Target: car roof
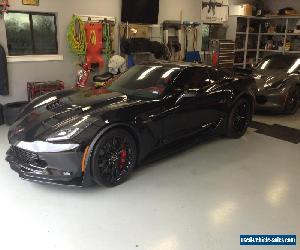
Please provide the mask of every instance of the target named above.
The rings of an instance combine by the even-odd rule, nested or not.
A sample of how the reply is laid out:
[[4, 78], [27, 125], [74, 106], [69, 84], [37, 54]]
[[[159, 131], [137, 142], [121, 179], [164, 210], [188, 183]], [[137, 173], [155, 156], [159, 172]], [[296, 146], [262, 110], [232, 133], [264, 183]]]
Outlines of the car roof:
[[283, 54], [285, 55], [281, 54], [272, 54], [274, 55], [269, 55], [264, 58], [274, 58], [278, 59], [291, 58], [297, 58], [295, 59], [299, 58], [299, 56], [290, 54]]
[[139, 65], [148, 66], [161, 66], [165, 68], [177, 68], [175, 67], [182, 69], [193, 67], [208, 68], [212, 67], [204, 64], [195, 63], [185, 62], [178, 62], [160, 61], [150, 61], [148, 62], [147, 62], [139, 64]]

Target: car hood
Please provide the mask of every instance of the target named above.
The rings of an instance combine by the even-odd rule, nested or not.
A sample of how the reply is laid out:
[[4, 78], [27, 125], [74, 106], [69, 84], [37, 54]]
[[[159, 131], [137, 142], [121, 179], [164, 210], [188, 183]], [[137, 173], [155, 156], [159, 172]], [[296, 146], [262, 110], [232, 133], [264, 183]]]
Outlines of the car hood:
[[19, 119], [10, 128], [8, 136], [11, 143], [19, 141], [29, 141], [42, 140], [57, 130], [76, 124], [84, 119], [85, 119], [85, 123], [92, 123], [99, 119], [99, 114], [111, 110], [128, 106], [137, 102], [137, 100], [129, 99], [126, 95], [116, 92], [111, 92], [105, 89], [101, 90], [95, 90], [88, 88], [81, 89], [72, 89], [51, 93], [36, 99], [27, 106]]
[[258, 91], [261, 91], [272, 86], [272, 84], [276, 83], [276, 82], [284, 80], [287, 76], [287, 75], [286, 71], [280, 70], [254, 70], [253, 75], [255, 79]]

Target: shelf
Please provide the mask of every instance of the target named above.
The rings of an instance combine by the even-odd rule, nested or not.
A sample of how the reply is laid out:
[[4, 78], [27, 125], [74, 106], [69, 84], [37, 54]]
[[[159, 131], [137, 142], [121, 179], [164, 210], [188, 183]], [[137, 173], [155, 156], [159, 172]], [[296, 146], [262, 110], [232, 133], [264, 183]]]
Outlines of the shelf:
[[[286, 33], [279, 33], [273, 32], [275, 33], [260, 33], [260, 35], [265, 36], [285, 36], [285, 34]], [[289, 36], [300, 36], [300, 33], [287, 33], [286, 35]], [[245, 32], [236, 32], [237, 35], [247, 35], [247, 33]], [[259, 33], [249, 33], [249, 36], [255, 36], [259, 35]]]
[[[282, 50], [271, 50], [259, 49], [260, 52], [266, 52], [281, 53], [285, 53], [296, 54], [300, 54], [300, 51], [287, 51], [283, 52]], [[244, 49], [239, 49], [235, 50], [235, 52], [243, 52], [246, 50]], [[258, 50], [256, 49], [249, 49], [246, 51], [251, 52], [255, 52]]]
[[267, 16], [263, 17], [251, 16], [243, 16], [237, 15], [233, 17], [243, 18], [252, 19], [264, 20], [277, 19], [300, 19], [300, 16], [296, 15], [298, 16], [289, 16], [283, 15], [279, 16], [281, 15]]
[[285, 53], [290, 54], [300, 54], [300, 51], [285, 51]]
[[[245, 35], [248, 33], [244, 32], [236, 32], [237, 35]], [[259, 35], [259, 33], [249, 33], [249, 35]]]
[[[235, 53], [244, 53], [244, 61], [247, 56], [254, 57], [255, 61], [258, 62], [260, 56], [271, 54], [291, 54], [300, 55], [300, 51], [285, 51], [286, 46], [289, 41], [295, 39], [300, 39], [300, 31], [296, 30], [296, 26], [294, 27], [296, 32], [294, 33], [286, 33], [289, 31], [293, 32], [291, 25], [294, 25], [293, 19], [296, 23], [300, 19], [300, 15], [290, 16], [282, 16], [276, 15], [272, 16], [261, 17], [251, 16], [234, 16], [237, 17], [244, 18], [247, 22], [246, 30], [243, 31], [243, 29], [236, 32], [236, 46], [242, 45], [245, 47], [237, 50], [236, 48]], [[283, 47], [275, 50], [269, 49], [264, 49], [263, 41], [270, 38], [278, 40], [283, 40]], [[281, 20], [278, 19], [282, 19], [285, 23], [284, 27], [269, 33], [264, 28], [264, 23], [273, 20], [277, 22]], [[251, 20], [258, 20], [255, 22], [259, 23], [259, 30], [251, 28]], [[247, 63], [243, 62], [234, 65], [244, 65]], [[238, 43], [239, 40], [244, 40], [243, 44]], [[238, 23], [243, 20], [237, 20]], [[258, 49], [256, 47], [261, 47], [263, 48]], [[251, 49], [247, 49], [248, 47], [252, 47]], [[256, 56], [253, 56], [255, 52]]]
[[270, 36], [285, 36], [285, 33], [261, 33], [261, 35]]
[[285, 15], [272, 15], [274, 16], [270, 16], [260, 17], [263, 19], [268, 19], [266, 20], [271, 19], [300, 19], [300, 16], [298, 15], [293, 15], [289, 16]]
[[260, 52], [267, 52], [278, 53], [293, 54], [300, 54], [300, 51], [289, 51], [275, 50], [268, 50], [260, 49]]
[[[243, 52], [246, 50], [244, 49], [236, 49], [235, 52]], [[256, 49], [247, 49], [248, 52], [255, 52], [258, 50]]]
[[283, 53], [283, 51], [281, 50], [269, 50], [261, 49], [258, 51], [263, 52], [268, 52], [279, 53]]
[[[273, 32], [275, 33], [260, 33], [260, 35], [267, 36], [286, 36], [284, 35], [291, 36], [300, 36], [300, 33], [286, 33], [288, 34], [283, 33], [279, 33]], [[248, 33], [244, 32], [236, 32], [237, 35], [245, 35]], [[259, 35], [259, 33], [249, 33], [249, 35]]]

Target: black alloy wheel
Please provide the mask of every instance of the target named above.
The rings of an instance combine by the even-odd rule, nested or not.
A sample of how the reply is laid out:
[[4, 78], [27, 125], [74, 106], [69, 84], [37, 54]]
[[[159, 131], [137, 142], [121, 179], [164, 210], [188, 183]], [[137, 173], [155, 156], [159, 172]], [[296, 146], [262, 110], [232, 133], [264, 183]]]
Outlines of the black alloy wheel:
[[251, 105], [245, 98], [238, 100], [234, 105], [229, 116], [228, 122], [227, 135], [228, 137], [237, 139], [238, 138], [242, 137], [246, 132], [249, 125], [252, 119], [252, 116]]
[[287, 97], [285, 108], [285, 113], [291, 115], [296, 113], [298, 109], [299, 103], [299, 94], [297, 90], [298, 89], [295, 89], [290, 91]]
[[95, 148], [93, 155], [92, 164], [92, 168], [94, 179], [97, 184], [102, 185], [109, 187], [113, 187], [118, 185], [126, 181], [130, 175], [136, 164], [137, 156], [137, 147], [134, 138], [126, 130], [120, 129], [112, 129], [102, 136], [98, 142]]

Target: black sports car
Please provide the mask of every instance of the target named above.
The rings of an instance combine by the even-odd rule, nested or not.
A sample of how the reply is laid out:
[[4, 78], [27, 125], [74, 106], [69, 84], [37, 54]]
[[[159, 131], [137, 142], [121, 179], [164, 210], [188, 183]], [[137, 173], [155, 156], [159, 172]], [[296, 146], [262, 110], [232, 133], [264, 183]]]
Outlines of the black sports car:
[[300, 99], [300, 58], [290, 55], [273, 55], [264, 58], [253, 70], [254, 76], [256, 80], [258, 92], [257, 95], [257, 110], [271, 110], [288, 114], [295, 114], [298, 108]]
[[18, 172], [21, 178], [31, 181], [45, 183], [72, 185], [88, 185], [95, 182], [107, 186], [114, 186], [123, 182], [128, 178], [134, 167], [152, 151], [178, 139], [189, 135], [205, 133], [213, 133], [227, 136], [233, 138], [238, 138], [244, 135], [251, 120], [254, 106], [255, 94], [255, 84], [254, 79], [247, 77], [236, 78], [220, 70], [205, 66], [170, 64], [160, 62], [147, 65], [141, 65], [131, 68], [110, 86], [97, 90], [89, 88], [79, 89], [71, 89], [47, 94], [36, 99], [26, 107], [16, 123], [10, 128], [8, 137], [11, 146], [7, 153], [7, 160], [10, 164], [12, 169]]

